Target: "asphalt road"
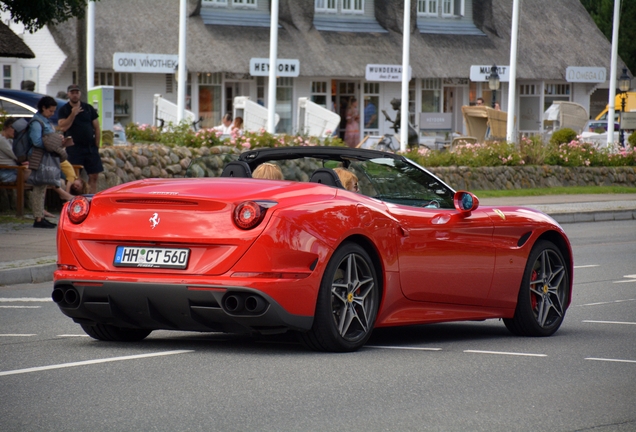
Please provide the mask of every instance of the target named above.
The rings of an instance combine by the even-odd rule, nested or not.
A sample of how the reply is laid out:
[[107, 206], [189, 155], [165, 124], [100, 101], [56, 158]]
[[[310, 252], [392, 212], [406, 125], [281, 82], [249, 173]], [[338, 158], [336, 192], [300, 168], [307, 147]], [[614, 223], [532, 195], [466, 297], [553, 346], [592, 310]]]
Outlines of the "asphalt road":
[[292, 339], [283, 337], [260, 340], [215, 334], [197, 334], [157, 331], [140, 344], [106, 343], [91, 340], [49, 300], [51, 283], [0, 287], [0, 431], [209, 431], [213, 430], [304, 431], [352, 430], [509, 431], [635, 431], [636, 423], [636, 220], [564, 225], [575, 249], [574, 301], [559, 332], [551, 338], [523, 338], [511, 336], [500, 321], [443, 324], [377, 330], [367, 346], [355, 354], [330, 354], [309, 352]]

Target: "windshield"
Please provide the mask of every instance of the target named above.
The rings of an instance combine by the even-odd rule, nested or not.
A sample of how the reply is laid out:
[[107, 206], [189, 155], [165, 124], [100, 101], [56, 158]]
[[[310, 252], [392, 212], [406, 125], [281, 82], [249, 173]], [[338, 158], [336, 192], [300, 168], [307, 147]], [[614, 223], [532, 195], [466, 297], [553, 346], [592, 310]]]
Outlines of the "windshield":
[[454, 209], [453, 192], [438, 179], [414, 165], [399, 159], [382, 158], [360, 161], [352, 161], [348, 168], [358, 177], [360, 193], [385, 201], [398, 204], [421, 207], [442, 208]]

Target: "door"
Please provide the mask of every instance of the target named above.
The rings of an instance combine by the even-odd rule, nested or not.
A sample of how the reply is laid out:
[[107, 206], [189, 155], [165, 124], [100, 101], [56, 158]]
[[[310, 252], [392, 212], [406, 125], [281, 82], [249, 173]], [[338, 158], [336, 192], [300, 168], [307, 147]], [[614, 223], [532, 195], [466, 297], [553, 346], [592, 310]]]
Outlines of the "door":
[[225, 82], [225, 101], [224, 105], [225, 111], [223, 112], [233, 114], [233, 108], [234, 98], [238, 96], [249, 96], [249, 83], [243, 82]]
[[[358, 100], [358, 83], [350, 81], [336, 81], [336, 96], [335, 100], [336, 106], [336, 112], [341, 116], [341, 120], [338, 131], [338, 135], [343, 141], [345, 138], [345, 134], [347, 123], [347, 111], [354, 98]], [[358, 109], [359, 111], [359, 104]]]
[[488, 297], [493, 276], [495, 260], [495, 250], [492, 241], [494, 227], [488, 215], [479, 209], [466, 216], [459, 214], [456, 210], [419, 208], [395, 205], [390, 207], [390, 212], [399, 220], [404, 233], [399, 242], [399, 256], [400, 278], [403, 293], [407, 298], [417, 301], [471, 305], [483, 305]]

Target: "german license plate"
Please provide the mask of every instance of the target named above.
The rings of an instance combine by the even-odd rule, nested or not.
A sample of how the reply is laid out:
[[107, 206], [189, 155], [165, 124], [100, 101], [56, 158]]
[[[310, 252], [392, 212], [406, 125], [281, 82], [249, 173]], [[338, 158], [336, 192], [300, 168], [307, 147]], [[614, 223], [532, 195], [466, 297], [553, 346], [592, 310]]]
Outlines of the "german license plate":
[[190, 249], [174, 248], [134, 247], [126, 246], [118, 246], [115, 253], [114, 262], [115, 266], [163, 268], [184, 269], [187, 267]]

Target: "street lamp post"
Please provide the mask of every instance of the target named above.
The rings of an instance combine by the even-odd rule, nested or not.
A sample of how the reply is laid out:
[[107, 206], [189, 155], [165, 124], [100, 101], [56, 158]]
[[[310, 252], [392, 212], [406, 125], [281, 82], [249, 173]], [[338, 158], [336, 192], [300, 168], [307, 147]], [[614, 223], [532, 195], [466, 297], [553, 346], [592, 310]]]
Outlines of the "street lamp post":
[[[622, 94], [621, 101], [621, 122], [622, 124], [622, 119], [625, 109], [627, 94], [630, 88], [631, 84], [631, 79], [627, 73], [627, 68], [624, 66], [622, 75], [619, 77], [618, 84], [620, 90]], [[625, 147], [624, 136], [624, 131], [621, 124], [619, 132], [619, 141], [621, 147]], [[607, 121], [610, 121], [609, 117]]]
[[500, 84], [500, 79], [497, 67], [494, 63], [491, 69], [491, 73], [488, 78], [489, 87], [492, 92], [492, 108], [495, 108], [496, 100], [496, 93], [499, 88]]

